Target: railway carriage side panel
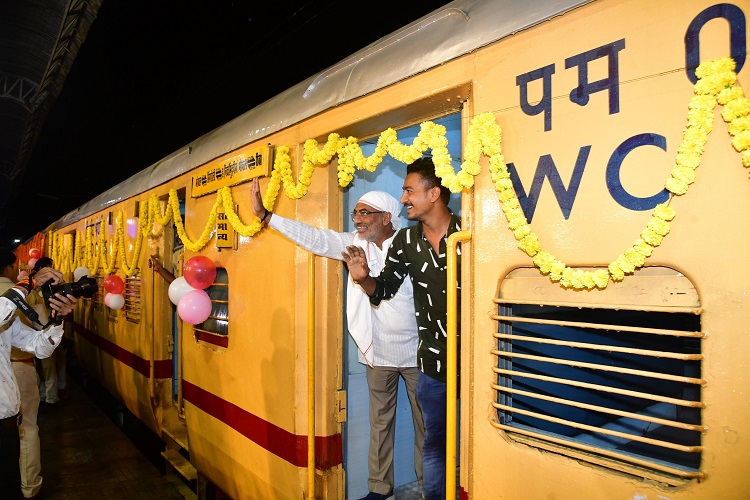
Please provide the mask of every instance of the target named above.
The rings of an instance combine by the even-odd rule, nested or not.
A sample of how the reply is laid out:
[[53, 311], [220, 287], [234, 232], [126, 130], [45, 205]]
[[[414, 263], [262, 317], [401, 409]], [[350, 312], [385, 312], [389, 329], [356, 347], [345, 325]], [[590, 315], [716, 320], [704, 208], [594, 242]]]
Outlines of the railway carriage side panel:
[[[740, 395], [749, 380], [742, 360], [748, 356], [746, 290], [750, 276], [742, 258], [750, 247], [750, 232], [738, 221], [750, 208], [750, 184], [719, 107], [711, 116], [714, 125], [688, 193], [670, 200], [676, 215], [667, 234], [641, 270], [602, 290], [563, 288], [535, 269], [531, 258], [518, 249], [489, 175], [477, 176], [473, 194], [471, 274], [464, 275], [473, 293], [473, 304], [464, 304], [464, 331], [472, 331], [471, 348], [463, 357], [472, 361], [471, 412], [463, 438], [471, 441], [469, 496], [484, 499], [493, 490], [504, 498], [543, 497], [554, 494], [595, 498], [666, 495], [671, 498], [742, 498], [750, 489], [746, 473], [748, 450], [738, 437], [749, 432], [746, 403]], [[478, 53], [475, 113], [492, 112], [502, 128], [502, 149], [525, 215], [544, 250], [569, 266], [604, 269], [634, 244], [648, 223], [656, 203], [667, 201], [665, 181], [670, 177], [686, 126], [693, 85], [685, 60], [704, 61], [739, 54], [744, 59], [747, 11], [746, 3], [593, 2], [542, 25], [517, 34]], [[597, 444], [583, 449], [584, 438], [560, 438], [587, 432], [527, 419], [517, 390], [533, 391], [540, 383], [524, 378], [521, 366], [531, 364], [520, 356], [542, 356], [543, 349], [530, 350], [519, 338], [507, 342], [492, 335], [531, 335], [529, 324], [497, 319], [497, 315], [523, 316], [523, 306], [516, 303], [548, 304], [533, 314], [550, 319], [560, 302], [573, 306], [571, 321], [590, 321], [590, 303], [615, 318], [614, 308], [634, 307], [648, 317], [642, 328], [659, 327], [656, 309], [670, 312], [668, 324], [684, 313], [693, 330], [706, 338], [695, 340], [701, 361], [685, 362], [682, 375], [697, 378], [694, 416], [700, 450], [691, 453], [691, 465], [674, 465], [667, 455], [637, 451], [633, 445]], [[542, 396], [574, 399], [570, 387], [559, 385]], [[562, 376], [547, 362], [536, 366], [537, 376]], [[640, 365], [640, 370], [669, 370], [667, 360]], [[574, 420], [572, 409], [557, 409], [549, 418]], [[613, 333], [612, 342], [631, 342], [640, 334]], [[747, 64], [738, 68], [740, 84], [750, 85]], [[532, 413], [544, 413], [544, 399], [533, 399]], [[645, 391], [667, 386], [662, 380], [652, 379]], [[603, 363], [622, 366], [626, 363], [614, 355]], [[642, 431], [645, 437], [661, 424], [653, 423]], [[609, 383], [624, 376], [609, 374]], [[509, 411], [498, 409], [497, 403], [511, 407]], [[607, 425], [595, 424], [595, 434]], [[575, 352], [589, 352], [582, 344]], [[564, 358], [555, 348], [553, 357]]]

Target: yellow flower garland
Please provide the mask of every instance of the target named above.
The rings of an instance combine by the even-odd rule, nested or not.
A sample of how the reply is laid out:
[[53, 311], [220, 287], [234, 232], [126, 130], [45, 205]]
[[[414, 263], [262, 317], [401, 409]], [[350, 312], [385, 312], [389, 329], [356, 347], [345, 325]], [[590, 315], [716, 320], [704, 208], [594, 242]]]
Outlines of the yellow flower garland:
[[[643, 231], [633, 245], [609, 264], [607, 270], [586, 271], [569, 268], [547, 251], [542, 250], [537, 237], [530, 229], [521, 209], [499, 149], [494, 153], [489, 152], [485, 147], [500, 144], [500, 130], [488, 116], [487, 121], [474, 119], [471, 125], [481, 129], [475, 137], [482, 137], [482, 151], [490, 157], [490, 167], [509, 227], [519, 242], [519, 248], [532, 257], [535, 265], [554, 282], [559, 282], [563, 287], [577, 289], [606, 288], [610, 278], [614, 281], [620, 281], [643, 265], [670, 230], [670, 222], [675, 216], [675, 212], [668, 202], [657, 206]], [[740, 87], [736, 87], [735, 63], [729, 57], [701, 64], [695, 73], [699, 79], [695, 86], [695, 96], [689, 104], [688, 121], [670, 177], [664, 185], [673, 196], [684, 194], [695, 179], [695, 170], [699, 164], [708, 135], [712, 129], [714, 109], [717, 101], [724, 105], [722, 116], [730, 124], [729, 131], [735, 138], [732, 143], [734, 148], [742, 154], [743, 166], [750, 167], [750, 118], [750, 106]], [[467, 161], [476, 162], [479, 146], [468, 139], [466, 155]]]
[[147, 210], [145, 204], [139, 204], [139, 211], [138, 226], [136, 232], [134, 253], [133, 251], [132, 265], [127, 262], [127, 254], [125, 248], [125, 237], [123, 228], [125, 223], [124, 220], [124, 214], [122, 210], [119, 211], [117, 219], [118, 227], [118, 247], [121, 258], [121, 268], [128, 277], [132, 276], [138, 268], [138, 263], [142, 247], [143, 237], [143, 229], [147, 223]]
[[[464, 160], [457, 174], [453, 168], [444, 126], [427, 121], [421, 124], [419, 133], [410, 146], [398, 141], [396, 131], [390, 128], [382, 132], [372, 155], [365, 157], [355, 137], [343, 138], [333, 132], [322, 147], [312, 138], [304, 142], [303, 159], [297, 183], [293, 179], [289, 147], [278, 146], [271, 176], [262, 200], [266, 209], [272, 209], [283, 184], [284, 193], [291, 199], [299, 199], [307, 194], [315, 167], [329, 164], [334, 156], [338, 157], [338, 177], [340, 186], [345, 187], [351, 182], [356, 169], [374, 171], [387, 154], [404, 163], [410, 164], [431, 148], [437, 176], [454, 193], [474, 187], [474, 177], [482, 171], [479, 162], [483, 155], [489, 157], [489, 169], [510, 230], [518, 242], [518, 248], [531, 257], [534, 264], [544, 274], [565, 288], [582, 289], [605, 288], [611, 280], [617, 282], [643, 265], [669, 232], [675, 212], [668, 202], [658, 205], [635, 242], [604, 269], [589, 271], [571, 268], [543, 248], [527, 221], [513, 187], [501, 150], [501, 129], [492, 113], [484, 113], [472, 118], [464, 149]], [[262, 229], [258, 216], [246, 226], [235, 211], [231, 188], [224, 187], [219, 190], [205, 227], [197, 241], [193, 242], [186, 233], [179, 209], [179, 199], [175, 190], [170, 190], [165, 212], [161, 212], [158, 196], [153, 194], [139, 212], [139, 223], [132, 263], [128, 263], [124, 245], [123, 212], [118, 213], [115, 240], [107, 242], [104, 226], [100, 227], [98, 242], [94, 242], [94, 227], [87, 228], [85, 239], [77, 231], [75, 243], [70, 235], [50, 237], [53, 258], [65, 273], [84, 262], [94, 275], [101, 261], [105, 275], [112, 272], [119, 254], [122, 271], [130, 277], [137, 268], [143, 238], [157, 236], [153, 231], [154, 221], [162, 226], [173, 220], [180, 238], [189, 250], [198, 252], [208, 243], [214, 231], [217, 209], [222, 206], [232, 227], [242, 236], [252, 236]], [[695, 171], [700, 164], [707, 138], [713, 127], [713, 113], [717, 103], [723, 106], [722, 117], [728, 123], [733, 147], [741, 153], [743, 166], [750, 169], [750, 103], [737, 83], [734, 61], [729, 57], [701, 64], [696, 71], [698, 79], [688, 108], [687, 125], [675, 159], [675, 165], [664, 185], [672, 196], [683, 195], [695, 180]]]
[[170, 190], [169, 196], [169, 200], [172, 212], [172, 216], [179, 236], [186, 248], [196, 253], [207, 244], [211, 237], [216, 221], [217, 210], [221, 202], [221, 194], [217, 192], [217, 198], [209, 214], [208, 220], [198, 240], [194, 242], [187, 236], [180, 213], [179, 206], [179, 200], [175, 190]]

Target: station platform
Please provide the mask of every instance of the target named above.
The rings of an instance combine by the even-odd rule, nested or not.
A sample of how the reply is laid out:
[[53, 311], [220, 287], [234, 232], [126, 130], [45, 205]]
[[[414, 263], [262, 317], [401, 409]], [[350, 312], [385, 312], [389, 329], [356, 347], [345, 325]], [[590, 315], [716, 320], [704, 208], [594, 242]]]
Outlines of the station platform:
[[[184, 499], [197, 500], [195, 485], [188, 484], [167, 466], [161, 454], [165, 445], [134, 417], [124, 410], [109, 393], [79, 367], [70, 350], [67, 366], [67, 399], [51, 407], [45, 404], [40, 407], [38, 419], [41, 447], [43, 487], [36, 500], [91, 500]], [[416, 482], [396, 488], [395, 500], [422, 500], [420, 485]], [[0, 500], [4, 497], [0, 491]]]
[[43, 486], [37, 498], [41, 500], [197, 499], [195, 492], [174, 473], [165, 473], [166, 468], [160, 456], [163, 445], [139, 428], [140, 423], [130, 421], [113, 398], [95, 382], [86, 378], [85, 373], [76, 366], [75, 359], [68, 359], [67, 400], [51, 406], [41, 405], [38, 419], [40, 432]]

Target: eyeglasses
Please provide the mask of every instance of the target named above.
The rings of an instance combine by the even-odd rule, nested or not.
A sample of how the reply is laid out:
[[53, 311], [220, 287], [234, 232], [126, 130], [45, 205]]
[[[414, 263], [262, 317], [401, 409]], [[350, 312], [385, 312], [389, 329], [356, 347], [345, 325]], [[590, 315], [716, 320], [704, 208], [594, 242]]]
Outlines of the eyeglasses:
[[353, 221], [356, 217], [358, 215], [363, 218], [367, 218], [374, 214], [379, 214], [386, 213], [383, 211], [378, 211], [358, 210], [353, 210], [351, 213], [351, 217]]

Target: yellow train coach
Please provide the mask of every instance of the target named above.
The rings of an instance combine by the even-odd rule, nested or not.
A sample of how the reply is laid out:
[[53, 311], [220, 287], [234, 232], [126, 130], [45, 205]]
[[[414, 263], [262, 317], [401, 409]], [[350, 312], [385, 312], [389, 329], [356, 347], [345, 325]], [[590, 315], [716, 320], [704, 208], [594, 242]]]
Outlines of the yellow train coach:
[[[750, 499], [750, 371], [746, 362], [750, 357], [750, 224], [750, 106], [744, 89], [750, 87], [746, 55], [749, 5], [746, 1], [606, 0], [583, 1], [457, 0], [403, 28], [198, 139], [80, 207], [41, 232], [48, 253], [72, 280], [84, 270], [99, 280], [100, 293], [79, 303], [73, 319], [79, 363], [165, 441], [165, 457], [188, 477], [197, 477], [200, 494], [244, 499], [357, 498], [367, 493], [368, 401], [363, 369], [345, 325], [345, 265], [312, 255], [261, 224], [251, 208], [251, 180], [259, 177], [265, 208], [318, 228], [353, 230], [349, 214], [361, 194], [375, 187], [400, 198], [407, 163], [431, 154], [463, 228], [448, 245], [453, 255], [460, 251], [461, 301], [449, 310], [449, 344], [457, 346], [448, 387], [461, 397], [448, 403], [449, 427], [448, 492], [467, 499]], [[202, 262], [216, 274], [192, 309], [169, 300], [174, 287], [153, 271], [151, 255], [184, 279], [188, 262]], [[397, 410], [396, 483], [414, 483], [410, 409], [402, 396]]]

